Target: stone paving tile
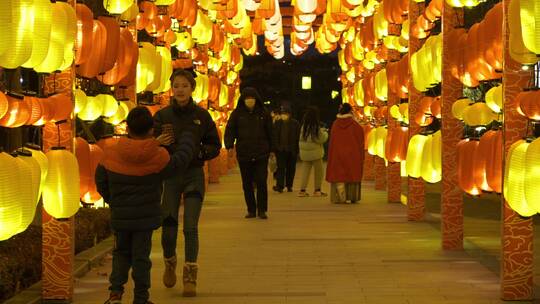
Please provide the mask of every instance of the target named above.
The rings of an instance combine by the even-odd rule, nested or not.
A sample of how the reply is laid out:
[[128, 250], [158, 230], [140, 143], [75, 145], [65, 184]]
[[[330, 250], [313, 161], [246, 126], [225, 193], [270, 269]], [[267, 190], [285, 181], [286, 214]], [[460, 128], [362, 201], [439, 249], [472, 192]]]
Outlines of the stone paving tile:
[[[440, 249], [440, 231], [430, 222], [411, 223], [406, 220], [406, 208], [400, 204], [387, 204], [385, 192], [374, 191], [372, 183], [364, 183], [362, 203], [352, 205], [331, 205], [327, 198], [298, 198], [295, 193], [270, 193], [268, 221], [243, 219], [245, 210], [238, 171], [233, 171], [230, 175], [221, 178], [221, 184], [211, 184], [203, 209], [200, 226], [200, 248], [199, 296], [195, 298], [181, 298], [181, 285], [169, 290], [162, 285], [161, 276], [164, 268], [160, 243], [160, 230], [154, 232], [152, 257], [153, 262], [151, 298], [157, 303], [254, 304], [270, 303], [275, 304], [332, 304], [365, 303], [404, 304], [503, 303], [498, 299], [499, 293], [498, 276], [485, 266], [490, 255], [479, 253], [472, 256], [465, 251], [445, 252]], [[76, 282], [74, 304], [101, 303], [107, 298], [108, 276], [112, 264], [109, 256], [103, 263]], [[130, 303], [132, 282], [126, 286], [125, 303]], [[183, 252], [183, 245], [179, 236], [179, 255]]]

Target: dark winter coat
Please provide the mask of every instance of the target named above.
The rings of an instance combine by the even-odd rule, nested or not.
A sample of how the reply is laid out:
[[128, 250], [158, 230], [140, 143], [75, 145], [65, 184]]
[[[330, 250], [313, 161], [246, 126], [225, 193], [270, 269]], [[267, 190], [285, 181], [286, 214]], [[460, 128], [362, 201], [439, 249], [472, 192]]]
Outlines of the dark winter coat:
[[[300, 125], [298, 121], [294, 119], [290, 118], [287, 122], [283, 120], [278, 120], [274, 123], [273, 132], [273, 142], [274, 140], [273, 146], [276, 147], [276, 150], [281, 151], [279, 150], [290, 152], [295, 155], [298, 154], [299, 150], [300, 129]], [[281, 135], [282, 133], [281, 129], [285, 123], [289, 123], [288, 130], [287, 142], [285, 145], [285, 149], [280, 148]]]
[[180, 135], [185, 130], [192, 132], [194, 134], [195, 156], [189, 167], [202, 167], [205, 161], [212, 159], [218, 156], [221, 148], [221, 143], [216, 126], [210, 114], [204, 109], [192, 102], [183, 107], [174, 104], [170, 105], [158, 111], [154, 116], [154, 130], [155, 136], [159, 136], [162, 132], [162, 124], [172, 124], [176, 141], [167, 148], [170, 154], [178, 150]]
[[272, 119], [270, 115], [264, 108], [261, 98], [256, 98], [256, 104], [253, 110], [249, 112], [242, 97], [238, 102], [236, 109], [230, 115], [226, 128], [224, 137], [225, 147], [230, 150], [236, 145], [236, 153], [238, 161], [253, 161], [269, 157], [270, 152], [274, 151], [272, 145]]
[[115, 144], [105, 149], [103, 158], [96, 170], [95, 178], [97, 189], [111, 209], [111, 220], [112, 228], [117, 231], [132, 231], [153, 230], [160, 227], [162, 220], [161, 205], [161, 184], [163, 179], [183, 171], [187, 168], [193, 157], [194, 145], [193, 135], [186, 132], [178, 139], [177, 151], [170, 157], [165, 148], [159, 146], [159, 142], [155, 139], [139, 140], [127, 138], [122, 138]]

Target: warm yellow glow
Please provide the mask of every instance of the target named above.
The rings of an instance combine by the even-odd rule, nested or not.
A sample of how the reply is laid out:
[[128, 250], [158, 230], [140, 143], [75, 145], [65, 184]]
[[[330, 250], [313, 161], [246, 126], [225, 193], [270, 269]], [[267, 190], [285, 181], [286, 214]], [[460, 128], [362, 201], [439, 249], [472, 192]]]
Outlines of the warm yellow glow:
[[202, 11], [198, 9], [197, 16], [197, 20], [192, 29], [192, 36], [195, 41], [200, 44], [206, 44], [210, 42], [212, 37], [212, 23], [208, 16]]
[[537, 0], [519, 0], [520, 9], [520, 13], [522, 36], [525, 47], [531, 52], [536, 54], [540, 54], [540, 5]]
[[208, 98], [209, 80], [208, 76], [197, 72], [196, 75], [197, 75], [195, 79], [196, 81], [196, 85], [195, 89], [192, 94], [192, 96], [195, 102], [198, 103]]
[[74, 96], [75, 102], [74, 113], [77, 114], [83, 109], [85, 108], [87, 101], [87, 97], [84, 91], [80, 89], [76, 89], [75, 91], [74, 89]]
[[129, 111], [128, 107], [125, 102], [120, 102], [119, 101], [117, 110], [115, 114], [109, 117], [104, 119], [107, 122], [114, 125], [118, 125], [119, 124], [126, 119], [127, 115]]
[[22, 207], [19, 201], [19, 191], [17, 183], [18, 181], [14, 181], [14, 172], [18, 172], [17, 163], [13, 157], [4, 152], [0, 152], [0, 233], [0, 241], [7, 239], [18, 233], [22, 220]]
[[375, 132], [370, 132], [370, 134], [375, 133], [376, 139], [375, 149], [376, 155], [384, 159], [386, 159], [385, 152], [386, 146], [386, 142], [388, 131], [387, 133], [387, 128], [383, 126], [382, 126], [375, 129]]
[[66, 12], [66, 3], [60, 2], [56, 2], [52, 4], [52, 20], [50, 37], [47, 55], [43, 61], [38, 65], [33, 68], [38, 72], [45, 73], [51, 73], [60, 69], [60, 68], [64, 62], [65, 45], [68, 34], [68, 12]]
[[377, 98], [382, 101], [386, 101], [388, 96], [388, 86], [386, 69], [383, 69], [376, 73], [375, 80], [375, 93]]
[[438, 131], [432, 135], [428, 135], [423, 149], [422, 156], [421, 172], [421, 176], [423, 180], [429, 183], [436, 183], [440, 181], [442, 177], [441, 172], [441, 160], [442, 156], [441, 147], [441, 133], [442, 132]]
[[520, 11], [520, 1], [512, 0], [514, 1], [510, 1], [508, 12], [509, 43], [508, 51], [513, 59], [523, 64], [532, 64], [537, 63], [538, 59], [535, 54], [528, 50], [525, 45], [523, 39]]
[[62, 64], [60, 65], [59, 70], [63, 71], [72, 66], [75, 56], [74, 50], [75, 42], [77, 35], [77, 16], [75, 11], [71, 5], [67, 3], [62, 2], [67, 19], [65, 39], [63, 46], [64, 47]]
[[101, 104], [101, 110], [102, 108], [101, 116], [107, 117], [111, 117], [112, 116], [117, 112], [118, 108], [118, 103], [115, 98], [111, 95], [105, 94], [100, 94], [95, 97], [97, 101]]
[[36, 209], [39, 199], [39, 192], [41, 188], [41, 170], [38, 161], [30, 155], [20, 154], [16, 159], [19, 163], [19, 172], [20, 182], [19, 186], [21, 187], [20, 192], [20, 197], [23, 208], [22, 211], [22, 220], [19, 229], [19, 233], [27, 229], [27, 228], [33, 221]]
[[4, 11], [0, 16], [1, 27], [0, 28], [0, 44], [4, 44], [5, 51], [1, 52], [0, 46], [0, 66], [7, 68], [13, 69], [18, 67], [25, 63], [32, 56], [32, 44], [33, 32], [32, 28], [33, 24], [33, 0], [19, 0], [15, 1], [11, 0], [8, 1], [4, 0], [0, 5], [0, 11]]
[[528, 205], [534, 209], [537, 213], [540, 212], [540, 182], [540, 139], [536, 139], [529, 144], [526, 152], [525, 163], [524, 190], [525, 198]]
[[310, 90], [311, 88], [311, 77], [309, 76], [302, 76], [302, 89], [305, 90]]
[[172, 60], [170, 50], [167, 48], [159, 45], [156, 49], [157, 53], [160, 57], [159, 74], [159, 78], [158, 82], [159, 86], [150, 88], [147, 89], [152, 91], [156, 94], [169, 91], [170, 89], [170, 78], [173, 72], [172, 67]]
[[43, 190], [43, 206], [47, 213], [56, 218], [68, 218], [72, 216], [78, 211], [79, 205], [79, 171], [76, 157], [71, 153], [66, 150], [51, 150], [46, 154], [49, 161], [49, 169]]
[[511, 208], [522, 216], [531, 216], [538, 212], [528, 204], [525, 194], [525, 179], [527, 167], [526, 156], [527, 150], [530, 144], [523, 140], [519, 140], [511, 146], [508, 152], [505, 165], [505, 169], [503, 193], [506, 200]]
[[460, 99], [456, 101], [452, 104], [452, 113], [455, 118], [461, 120], [463, 120], [463, 113], [466, 108], [471, 104], [473, 103], [470, 99], [464, 98], [465, 99]]
[[29, 22], [33, 25], [31, 29], [32, 33], [32, 43], [31, 50], [32, 52], [30, 57], [22, 66], [26, 68], [32, 68], [42, 63], [46, 58], [48, 51], [51, 32], [52, 14], [52, 3], [48, 0], [34, 0], [34, 4], [30, 13], [30, 18]]
[[78, 113], [78, 117], [83, 120], [87, 121], [91, 121], [95, 120], [100, 117], [103, 111], [103, 106], [101, 102], [95, 97], [91, 96], [87, 96], [87, 99], [86, 106]]
[[407, 174], [412, 177], [417, 178], [421, 177], [422, 170], [422, 163], [423, 159], [422, 159], [424, 147], [428, 139], [428, 136], [418, 134], [413, 136], [410, 140], [408, 147], [406, 160]]
[[489, 108], [494, 112], [497, 113], [501, 113], [502, 109], [503, 98], [502, 97], [502, 85], [498, 85], [498, 86], [492, 88], [486, 92], [485, 97], [486, 103]]
[[367, 152], [371, 155], [376, 155], [377, 153], [377, 136], [375, 130], [373, 130], [368, 134], [367, 138], [368, 146]]
[[462, 113], [463, 120], [467, 125], [472, 126], [481, 126], [486, 125], [497, 119], [496, 114], [490, 109], [486, 103], [478, 102], [465, 108]]
[[220, 82], [219, 102], [219, 104], [220, 107], [226, 106], [229, 102], [229, 92], [228, 88], [224, 83]]
[[177, 49], [180, 52], [185, 52], [191, 49], [194, 45], [194, 43], [190, 33], [186, 31], [183, 32], [177, 33], [176, 34], [177, 38], [174, 44], [173, 44]]
[[[121, 14], [131, 7], [130, 6], [133, 4], [133, 1], [131, 0], [103, 0], [103, 7], [111, 14]], [[161, 5], [159, 4], [155, 3], [157, 4], [155, 5]], [[171, 4], [170, 2], [169, 4], [165, 4], [167, 5]], [[163, 0], [159, 0], [157, 1], [161, 1]]]

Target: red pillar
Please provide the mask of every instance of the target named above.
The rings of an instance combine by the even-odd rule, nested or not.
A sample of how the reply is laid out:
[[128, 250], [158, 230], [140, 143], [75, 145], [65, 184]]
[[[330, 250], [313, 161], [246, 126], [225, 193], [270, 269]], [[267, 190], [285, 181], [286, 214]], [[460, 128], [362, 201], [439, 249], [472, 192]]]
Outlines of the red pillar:
[[[533, 296], [533, 232], [532, 219], [521, 217], [509, 207], [508, 203], [503, 198], [501, 240], [502, 244], [501, 267], [501, 298], [505, 300], [531, 300]], [[527, 120], [518, 114], [515, 105], [515, 97], [521, 90], [527, 86], [531, 77], [530, 73], [522, 70], [521, 65], [512, 59], [509, 54], [509, 43], [508, 14], [509, 0], [504, 0], [504, 15], [503, 29], [504, 57], [503, 87], [504, 101], [504, 147], [506, 155], [511, 145], [522, 137], [526, 131]]]
[[463, 127], [461, 122], [453, 116], [451, 110], [453, 102], [460, 98], [462, 95], [463, 86], [460, 81], [453, 77], [450, 70], [448, 54], [455, 44], [455, 41], [449, 40], [449, 34], [451, 30], [459, 26], [458, 20], [463, 20], [463, 10], [454, 8], [450, 6], [445, 2], [443, 12], [442, 20], [444, 31], [443, 31], [442, 90], [442, 183], [441, 206], [441, 222], [442, 248], [448, 250], [463, 249], [463, 194], [458, 186], [457, 171], [457, 158], [456, 147], [462, 136], [463, 131]]

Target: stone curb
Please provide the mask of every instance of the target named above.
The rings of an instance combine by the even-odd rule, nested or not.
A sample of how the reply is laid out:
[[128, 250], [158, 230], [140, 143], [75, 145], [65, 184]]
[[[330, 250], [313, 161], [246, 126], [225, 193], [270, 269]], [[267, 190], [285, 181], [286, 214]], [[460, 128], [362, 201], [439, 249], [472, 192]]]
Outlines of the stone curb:
[[[114, 241], [114, 237], [112, 236], [97, 244], [97, 245], [78, 254], [75, 258], [73, 271], [74, 277], [78, 278], [83, 276], [95, 265], [101, 261], [106, 254], [112, 251]], [[41, 281], [40, 281], [4, 302], [4, 304], [34, 304], [41, 303]]]

